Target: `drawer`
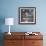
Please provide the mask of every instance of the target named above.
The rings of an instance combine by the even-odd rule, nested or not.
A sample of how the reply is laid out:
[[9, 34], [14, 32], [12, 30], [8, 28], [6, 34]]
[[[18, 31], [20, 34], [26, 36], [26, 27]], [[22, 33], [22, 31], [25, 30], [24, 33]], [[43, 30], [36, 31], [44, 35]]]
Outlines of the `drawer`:
[[24, 42], [24, 46], [43, 46], [43, 41], [41, 40], [25, 40]]
[[5, 40], [4, 42], [4, 46], [23, 46], [23, 40]]
[[5, 40], [4, 42], [4, 46], [15, 46], [16, 45], [16, 41], [14, 40]]
[[24, 39], [24, 36], [22, 35], [17, 35], [13, 36], [11, 35], [12, 36], [8, 35], [3, 37], [5, 38], [3, 39], [8, 39], [12, 40], [16, 39], [14, 40], [20, 40]]
[[32, 39], [36, 39], [34, 40], [40, 39], [38, 40], [43, 40], [43, 36], [39, 35], [38, 36], [36, 35], [31, 36], [29, 35], [25, 35], [25, 40], [28, 39], [26, 40]]
[[32, 46], [43, 46], [43, 40], [35, 40], [33, 41], [32, 42]]

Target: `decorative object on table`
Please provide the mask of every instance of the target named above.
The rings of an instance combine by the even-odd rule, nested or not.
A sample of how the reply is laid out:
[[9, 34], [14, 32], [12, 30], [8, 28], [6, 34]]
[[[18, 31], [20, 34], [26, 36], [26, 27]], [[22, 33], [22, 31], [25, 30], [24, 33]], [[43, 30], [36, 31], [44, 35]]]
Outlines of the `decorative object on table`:
[[34, 7], [19, 7], [19, 24], [36, 24], [36, 8]]
[[13, 25], [14, 23], [14, 18], [5, 18], [5, 25], [9, 25], [9, 30], [8, 34], [11, 35], [10, 30], [10, 25]]
[[26, 32], [25, 35], [38, 35], [38, 34], [34, 32], [35, 33], [31, 32]]

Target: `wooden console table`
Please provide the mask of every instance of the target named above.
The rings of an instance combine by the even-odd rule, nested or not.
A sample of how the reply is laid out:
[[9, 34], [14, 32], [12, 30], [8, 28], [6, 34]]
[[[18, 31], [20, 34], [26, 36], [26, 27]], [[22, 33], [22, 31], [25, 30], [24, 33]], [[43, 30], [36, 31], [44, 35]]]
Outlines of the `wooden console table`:
[[25, 35], [26, 32], [11, 32], [11, 35], [8, 35], [6, 31], [4, 34], [4, 46], [43, 46], [43, 35], [39, 32], [34, 32], [32, 33], [37, 33], [39, 35]]

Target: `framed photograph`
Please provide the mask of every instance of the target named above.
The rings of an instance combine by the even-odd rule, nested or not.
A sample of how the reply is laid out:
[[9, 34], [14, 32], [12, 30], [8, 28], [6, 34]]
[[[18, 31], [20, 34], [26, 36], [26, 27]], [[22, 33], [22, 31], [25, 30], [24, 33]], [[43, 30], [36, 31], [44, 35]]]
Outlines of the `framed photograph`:
[[19, 7], [19, 24], [36, 24], [36, 8], [34, 7]]

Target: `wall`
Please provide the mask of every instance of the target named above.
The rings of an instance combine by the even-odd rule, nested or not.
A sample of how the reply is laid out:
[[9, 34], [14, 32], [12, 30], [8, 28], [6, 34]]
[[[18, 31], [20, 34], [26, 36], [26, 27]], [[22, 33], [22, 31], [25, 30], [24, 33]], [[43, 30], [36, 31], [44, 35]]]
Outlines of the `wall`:
[[[0, 18], [3, 19], [8, 17], [12, 17], [16, 20], [14, 20], [15, 22], [14, 26], [11, 26], [11, 31], [14, 32], [26, 32], [29, 31], [29, 32], [33, 31], [31, 32], [35, 31], [39, 32], [39, 31], [44, 33], [45, 36], [46, 34], [46, 5], [45, 7], [46, 3], [46, 0], [0, 0], [0, 5], [1, 3], [0, 8]], [[19, 6], [20, 7], [36, 7], [36, 24], [34, 25], [22, 25], [18, 24], [18, 14], [19, 16], [18, 11]], [[8, 32], [8, 25], [7, 27], [4, 23], [2, 24], [1, 22], [0, 27], [0, 31], [3, 32]], [[46, 44], [46, 43], [45, 42], [45, 44]]]
[[[46, 20], [45, 22], [46, 18], [46, 5], [45, 7], [46, 1], [44, 0], [1, 0], [1, 15], [0, 16], [5, 17], [5, 18], [8, 17], [13, 17], [15, 20], [15, 24], [16, 25], [12, 26], [11, 31], [23, 31], [21, 32], [26, 31], [36, 31], [45, 32], [46, 30]], [[34, 25], [22, 25], [18, 24], [18, 8], [21, 7], [36, 7], [36, 24]], [[2, 32], [9, 31], [7, 29], [9, 28], [5, 25], [2, 25], [2, 30], [1, 28]]]

